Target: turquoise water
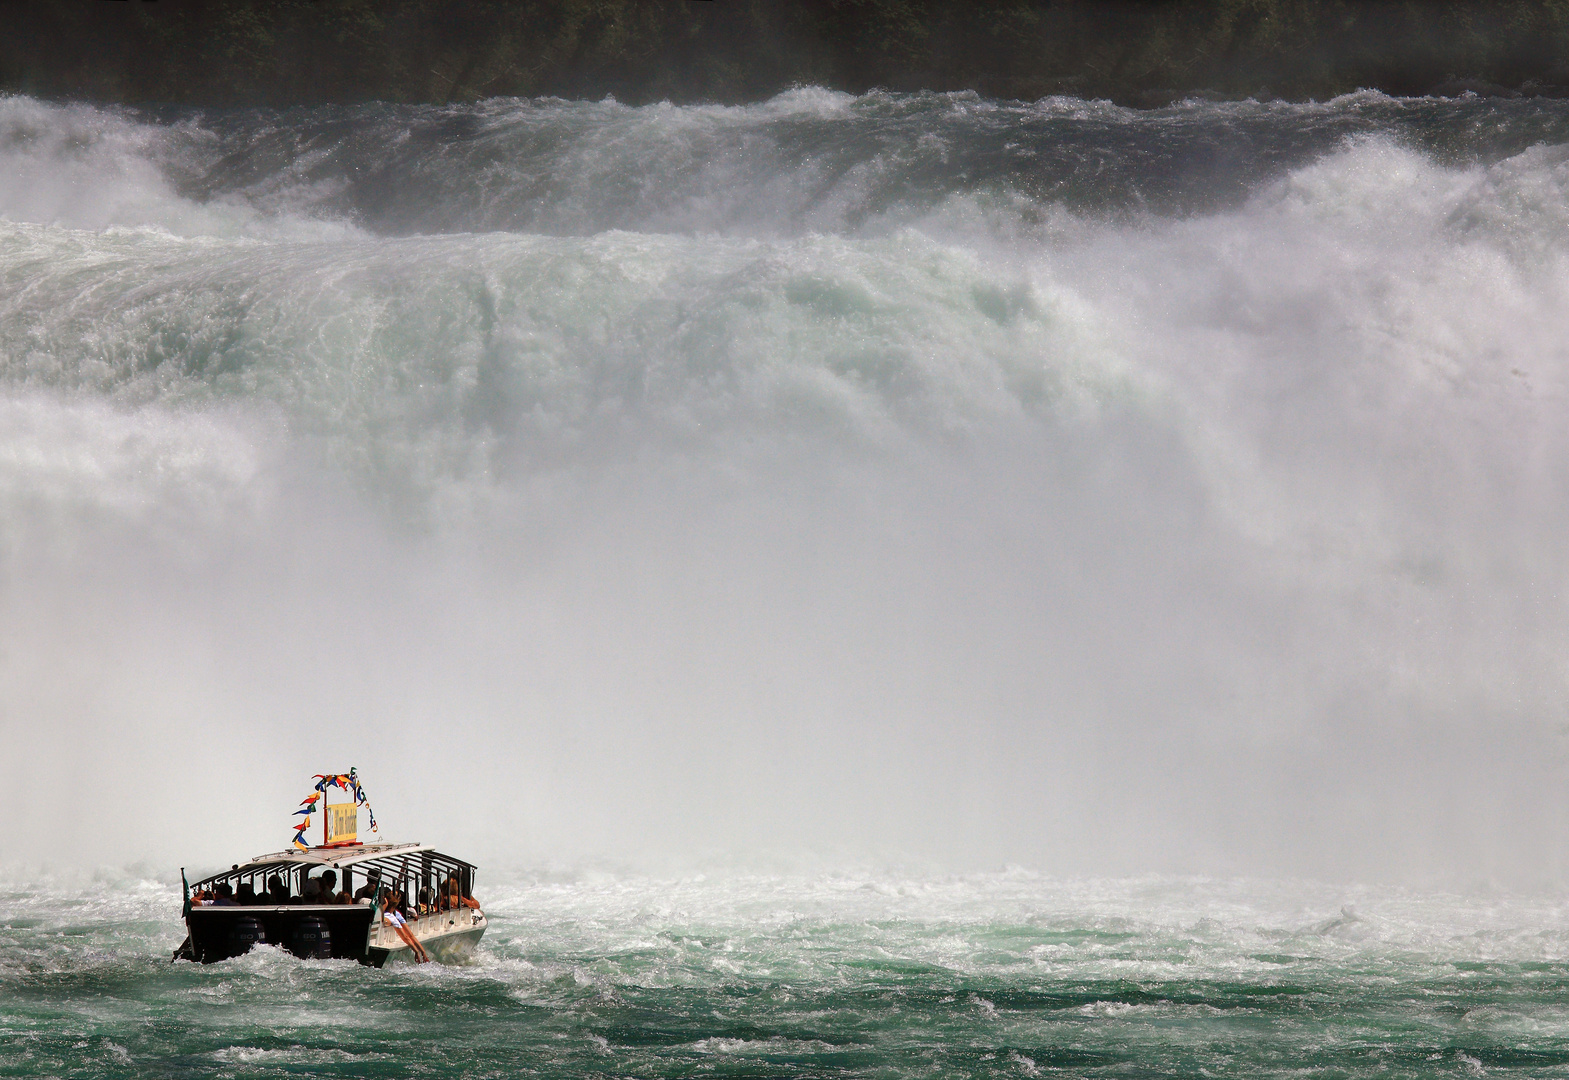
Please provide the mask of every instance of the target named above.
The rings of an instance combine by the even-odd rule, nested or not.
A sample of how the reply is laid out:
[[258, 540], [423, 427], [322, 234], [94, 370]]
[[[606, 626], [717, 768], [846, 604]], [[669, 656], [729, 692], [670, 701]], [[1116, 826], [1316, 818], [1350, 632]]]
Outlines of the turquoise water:
[[492, 926], [471, 965], [371, 970], [350, 962], [301, 961], [271, 948], [208, 968], [166, 960], [180, 936], [177, 892], [166, 879], [116, 875], [77, 885], [7, 883], [0, 908], [0, 1075], [139, 1077], [883, 1076], [1284, 1077], [1556, 1076], [1569, 1074], [1569, 937], [1558, 900], [1433, 894], [1284, 883], [1165, 879], [1071, 882], [1016, 871], [991, 875], [915, 878], [859, 874], [796, 878], [714, 876], [672, 880], [587, 875], [507, 879], [483, 892]]

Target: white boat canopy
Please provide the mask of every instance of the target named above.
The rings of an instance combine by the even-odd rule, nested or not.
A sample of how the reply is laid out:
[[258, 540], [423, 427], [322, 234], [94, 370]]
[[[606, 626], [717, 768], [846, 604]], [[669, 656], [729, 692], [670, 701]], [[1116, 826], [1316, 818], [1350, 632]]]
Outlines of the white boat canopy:
[[314, 869], [357, 869], [385, 880], [429, 878], [434, 872], [459, 872], [466, 887], [475, 868], [473, 864], [439, 852], [430, 846], [417, 843], [376, 843], [350, 846], [317, 847], [289, 850], [256, 856], [246, 863], [212, 875], [192, 884], [192, 888], [198, 889], [226, 881], [249, 880], [265, 874], [307, 874]]

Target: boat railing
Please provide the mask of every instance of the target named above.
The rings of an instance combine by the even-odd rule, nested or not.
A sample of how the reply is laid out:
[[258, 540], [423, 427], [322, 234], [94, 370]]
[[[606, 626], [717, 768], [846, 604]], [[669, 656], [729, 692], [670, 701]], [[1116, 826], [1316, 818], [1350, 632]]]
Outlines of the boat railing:
[[[299, 905], [304, 895], [307, 876], [330, 868], [338, 877], [336, 887], [352, 895], [372, 889], [369, 899], [378, 909], [375, 915], [378, 925], [380, 893], [389, 887], [401, 890], [408, 912], [418, 917], [441, 912], [448, 880], [456, 875], [462, 895], [471, 895], [474, 865], [429, 849], [388, 853], [344, 866], [282, 860], [274, 862], [253, 863], [205, 878], [193, 887], [210, 890], [219, 883], [227, 883], [251, 897], [244, 906], [268, 906], [271, 900], [266, 887], [272, 878], [280, 878], [289, 895], [286, 904]], [[422, 895], [428, 899], [421, 905]]]

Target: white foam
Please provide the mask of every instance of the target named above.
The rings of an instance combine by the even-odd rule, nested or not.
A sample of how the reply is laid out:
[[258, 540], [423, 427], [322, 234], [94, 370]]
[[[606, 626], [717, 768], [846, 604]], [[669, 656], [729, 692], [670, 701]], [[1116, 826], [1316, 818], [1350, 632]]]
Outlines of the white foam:
[[[147, 228], [184, 236], [249, 236], [336, 241], [356, 234], [348, 222], [315, 219], [308, 215], [265, 214], [242, 198], [225, 196], [202, 202], [178, 194], [165, 173], [166, 157], [179, 151], [174, 131], [139, 121], [117, 110], [87, 105], [57, 105], [17, 96], [0, 96], [0, 219], [92, 230], [114, 227]], [[201, 139], [201, 129], [188, 126], [181, 131]]]
[[[676, 861], [700, 853], [890, 850], [974, 865], [1017, 859], [1100, 869], [1142, 866], [1487, 877], [1558, 874], [1552, 718], [1569, 709], [1564, 400], [1569, 324], [1565, 155], [1542, 146], [1492, 164], [1448, 165], [1386, 137], [1355, 139], [1229, 209], [1177, 219], [1089, 217], [1061, 209], [1017, 228], [1022, 196], [963, 194], [836, 234], [752, 236], [610, 230], [579, 237], [495, 234], [296, 240], [101, 225], [122, 210], [69, 210], [83, 228], [13, 221], [0, 227], [0, 319], [0, 503], [8, 545], [1, 691], [10, 708], [39, 718], [22, 753], [61, 767], [75, 744], [101, 747], [95, 776], [132, 761], [224, 754], [288, 771], [295, 727], [324, 714], [331, 753], [356, 754], [369, 724], [385, 769], [461, 768], [502, 804], [458, 836], [516, 854], [586, 850]], [[702, 128], [734, 116], [513, 101], [480, 110], [586, 112], [584, 153], [625, 164], [613, 124]], [[85, 168], [105, 176], [146, 151], [143, 127], [91, 110]], [[103, 825], [48, 823], [84, 843], [169, 845], [130, 817]], [[487, 754], [476, 762], [428, 733], [460, 722]], [[24, 777], [2, 806], [9, 820], [36, 814], [37, 783]], [[871, 105], [809, 94], [768, 107], [816, 113]], [[988, 108], [960, 97], [877, 108]], [[77, 114], [14, 101], [68, 127]], [[1326, 938], [1378, 933], [1348, 922]]]

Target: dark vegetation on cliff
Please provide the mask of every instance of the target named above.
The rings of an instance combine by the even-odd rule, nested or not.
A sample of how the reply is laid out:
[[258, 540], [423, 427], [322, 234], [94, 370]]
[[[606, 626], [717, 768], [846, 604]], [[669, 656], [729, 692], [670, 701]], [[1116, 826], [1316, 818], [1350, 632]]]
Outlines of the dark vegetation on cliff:
[[974, 89], [988, 96], [1031, 99], [1058, 92], [1149, 106], [1203, 91], [1229, 96], [1326, 97], [1365, 86], [1400, 95], [1458, 91], [1552, 93], [1569, 81], [1569, 0], [1106, 0], [292, 0], [0, 0], [0, 87], [13, 92], [104, 101], [276, 105], [363, 101], [442, 102], [500, 95], [604, 96], [630, 101], [752, 101], [798, 83], [852, 90]]

